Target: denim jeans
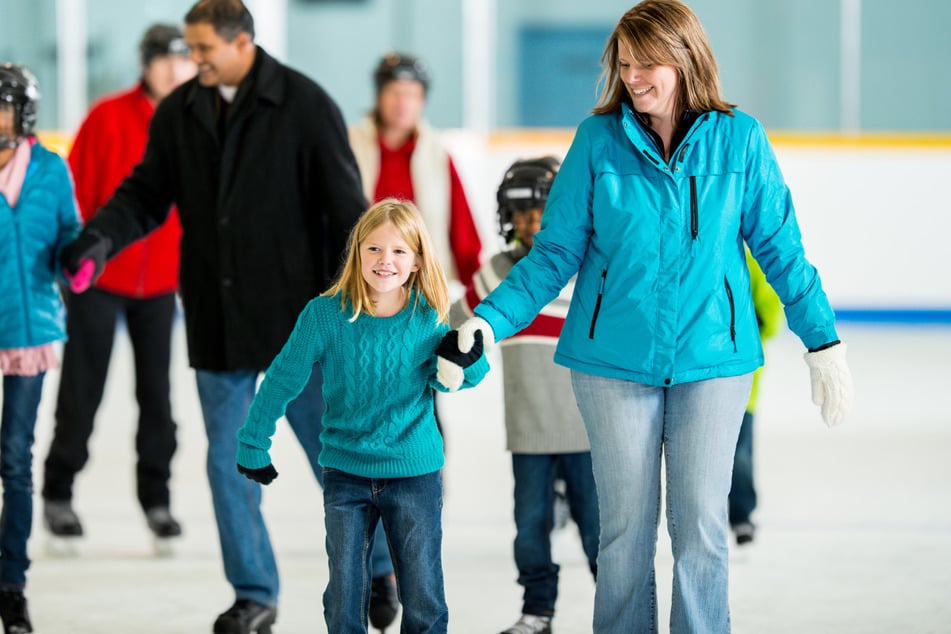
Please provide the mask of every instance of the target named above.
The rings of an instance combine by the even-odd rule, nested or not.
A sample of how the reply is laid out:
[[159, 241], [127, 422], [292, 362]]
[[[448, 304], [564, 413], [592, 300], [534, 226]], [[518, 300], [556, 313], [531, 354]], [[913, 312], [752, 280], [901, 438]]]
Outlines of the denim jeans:
[[589, 438], [600, 504], [601, 533], [593, 628], [598, 634], [655, 633], [658, 629], [654, 564], [661, 503], [661, 457], [665, 468], [667, 521], [674, 561], [670, 633], [729, 633], [727, 507], [734, 452], [743, 412], [750, 393], [752, 374], [687, 383], [663, 388], [572, 371], [572, 383]]
[[[226, 578], [234, 588], [237, 599], [249, 599], [265, 605], [275, 606], [279, 592], [279, 582], [276, 562], [261, 509], [261, 486], [238, 472], [236, 466], [237, 432], [244, 422], [255, 393], [258, 371], [217, 372], [196, 370], [196, 379], [208, 440], [207, 471], [219, 535]], [[311, 378], [298, 398], [289, 404], [286, 411], [286, 418], [303, 448], [318, 480], [322, 484], [322, 471], [317, 462], [321, 447], [319, 438], [324, 404], [321, 390], [322, 374], [319, 366], [315, 365]], [[379, 553], [375, 553], [373, 575], [378, 577], [393, 571], [384, 545]]]
[[376, 529], [382, 524], [394, 563], [398, 591], [403, 607], [401, 632], [408, 634], [431, 634], [448, 632], [448, 609], [445, 597], [441, 555], [442, 537], [442, 481], [440, 472], [409, 478], [369, 479], [328, 468], [324, 473], [324, 502], [329, 579], [323, 598], [324, 613], [328, 631], [337, 634], [366, 633], [371, 585], [367, 565], [370, 552], [378, 540], [375, 536]]
[[3, 506], [0, 515], [0, 589], [22, 589], [26, 582], [26, 571], [30, 564], [27, 547], [32, 528], [33, 508], [33, 486], [32, 475], [34, 432], [45, 372], [34, 376], [3, 376], [2, 413], [0, 417], [0, 477], [3, 487]]
[[754, 415], [747, 411], [743, 417], [735, 452], [733, 467], [731, 489], [729, 495], [729, 522], [731, 526], [751, 522], [751, 516], [757, 505], [757, 497], [754, 484], [753, 461], [753, 425]]
[[578, 526], [583, 549], [593, 573], [596, 569], [599, 533], [598, 503], [590, 452], [561, 454], [512, 454], [514, 484], [514, 514], [516, 525], [516, 537], [514, 543], [514, 558], [519, 572], [518, 583], [524, 587], [522, 614], [553, 615], [557, 596], [559, 567], [552, 559], [550, 535], [553, 523], [554, 495], [553, 485], [556, 477], [562, 478], [566, 485], [566, 496], [572, 518]]

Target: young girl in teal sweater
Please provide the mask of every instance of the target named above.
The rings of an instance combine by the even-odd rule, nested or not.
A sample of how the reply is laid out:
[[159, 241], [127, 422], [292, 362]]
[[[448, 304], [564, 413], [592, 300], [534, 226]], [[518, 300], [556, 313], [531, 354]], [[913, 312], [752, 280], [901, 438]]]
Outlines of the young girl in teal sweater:
[[402, 632], [446, 632], [448, 623], [441, 560], [441, 533], [443, 443], [433, 413], [434, 390], [448, 391], [477, 384], [489, 369], [480, 345], [467, 355], [458, 355], [454, 332], [447, 337], [449, 301], [445, 275], [433, 252], [431, 240], [417, 209], [410, 203], [386, 198], [365, 212], [352, 231], [343, 273], [332, 288], [306, 305], [287, 343], [271, 364], [251, 406], [245, 425], [239, 430], [238, 470], [265, 485], [277, 476], [268, 452], [276, 422], [307, 382], [315, 362], [320, 364], [324, 374], [323, 391], [326, 406], [320, 463], [324, 470], [324, 502], [329, 578], [323, 601], [328, 631], [366, 631], [370, 586], [368, 559], [377, 522], [382, 521], [394, 563], [399, 594], [403, 605]]

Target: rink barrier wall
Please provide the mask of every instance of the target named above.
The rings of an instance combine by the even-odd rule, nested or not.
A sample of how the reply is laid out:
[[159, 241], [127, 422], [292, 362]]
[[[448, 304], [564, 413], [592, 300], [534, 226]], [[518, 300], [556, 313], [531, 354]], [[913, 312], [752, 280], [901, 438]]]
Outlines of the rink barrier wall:
[[[920, 132], [799, 132], [773, 130], [767, 131], [792, 193], [809, 260], [819, 268], [825, 289], [841, 322], [951, 325], [951, 265], [946, 237], [951, 234], [951, 200], [946, 193], [951, 173], [951, 134]], [[548, 154], [563, 157], [574, 134], [572, 129], [538, 129], [520, 128], [483, 134], [459, 129], [442, 131], [469, 196], [472, 211], [485, 246], [484, 257], [503, 247], [497, 233], [495, 191], [505, 169], [516, 159]], [[71, 134], [63, 131], [40, 131], [39, 136], [47, 146], [65, 155], [71, 145]]]

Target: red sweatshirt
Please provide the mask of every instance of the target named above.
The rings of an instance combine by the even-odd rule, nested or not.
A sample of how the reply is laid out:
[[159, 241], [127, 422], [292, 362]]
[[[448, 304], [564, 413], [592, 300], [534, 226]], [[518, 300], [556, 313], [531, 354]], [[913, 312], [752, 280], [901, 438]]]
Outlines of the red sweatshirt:
[[[142, 83], [132, 88], [106, 97], [93, 106], [77, 133], [68, 158], [75, 183], [76, 196], [83, 221], [88, 221], [109, 198], [143, 156], [148, 137], [149, 125], [154, 109], [147, 97]], [[174, 207], [165, 222], [149, 235], [129, 245], [108, 262], [101, 277], [94, 283], [97, 288], [119, 295], [136, 298], [147, 298], [175, 291], [178, 286], [180, 223]]]

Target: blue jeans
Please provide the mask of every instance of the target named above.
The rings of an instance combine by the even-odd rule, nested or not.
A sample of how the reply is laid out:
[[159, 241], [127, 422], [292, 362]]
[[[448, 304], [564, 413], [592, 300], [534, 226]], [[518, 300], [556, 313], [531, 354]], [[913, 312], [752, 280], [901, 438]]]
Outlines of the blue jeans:
[[593, 626], [598, 634], [657, 633], [656, 585], [654, 564], [661, 499], [661, 457], [665, 465], [667, 521], [674, 561], [670, 633], [729, 633], [727, 507], [734, 452], [743, 413], [750, 393], [752, 374], [687, 383], [663, 388], [572, 371], [572, 383], [590, 442], [600, 504], [601, 532]]
[[733, 468], [731, 489], [729, 495], [729, 522], [731, 526], [751, 522], [751, 516], [757, 505], [757, 496], [754, 484], [753, 461], [753, 423], [754, 417], [752, 413], [746, 412], [743, 417], [735, 452]]
[[26, 572], [30, 564], [27, 547], [32, 528], [33, 508], [33, 484], [32, 475], [34, 432], [45, 372], [34, 376], [4, 376], [2, 414], [0, 418], [0, 477], [3, 487], [3, 505], [0, 514], [0, 589], [22, 589], [26, 582]]
[[383, 526], [394, 564], [398, 591], [403, 607], [401, 632], [405, 634], [431, 634], [448, 632], [448, 609], [445, 597], [441, 555], [442, 539], [442, 481], [440, 472], [414, 477], [386, 479], [369, 479], [326, 468], [324, 475], [324, 503], [329, 579], [323, 598], [324, 613], [328, 631], [337, 634], [366, 633], [371, 586], [367, 571], [369, 554], [379, 540], [376, 536], [379, 526]]
[[553, 523], [554, 495], [553, 483], [558, 476], [566, 482], [566, 495], [571, 515], [578, 526], [583, 548], [592, 572], [596, 571], [599, 533], [598, 502], [591, 461], [591, 452], [561, 454], [512, 454], [514, 484], [514, 513], [517, 531], [514, 546], [515, 562], [519, 572], [518, 583], [524, 587], [522, 614], [553, 615], [557, 596], [559, 566], [552, 561], [550, 534]]
[[[234, 588], [238, 599], [248, 599], [266, 605], [276, 605], [279, 589], [277, 565], [261, 510], [261, 486], [238, 472], [236, 466], [237, 432], [244, 422], [255, 393], [258, 371], [217, 372], [196, 370], [196, 379], [208, 440], [207, 471], [218, 529], [226, 578]], [[289, 404], [286, 411], [286, 418], [304, 450], [318, 481], [322, 486], [322, 471], [318, 464], [320, 449], [321, 418], [324, 406], [321, 390], [322, 372], [315, 364], [311, 378], [299, 397]], [[384, 546], [374, 559], [373, 576], [389, 574], [393, 567]]]

